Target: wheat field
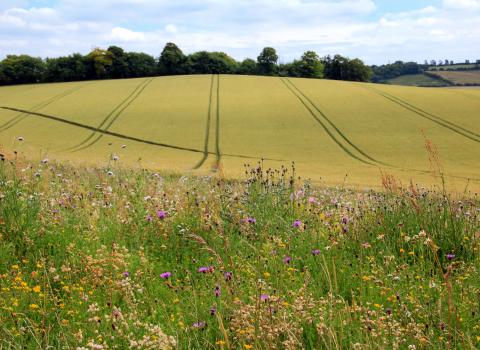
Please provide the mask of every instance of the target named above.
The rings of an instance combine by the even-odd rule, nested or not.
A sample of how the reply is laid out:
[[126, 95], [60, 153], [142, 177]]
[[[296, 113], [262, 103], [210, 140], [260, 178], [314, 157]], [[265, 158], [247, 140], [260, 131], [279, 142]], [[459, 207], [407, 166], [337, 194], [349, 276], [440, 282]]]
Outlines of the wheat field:
[[49, 158], [93, 165], [109, 164], [116, 158], [116, 164], [177, 172], [205, 175], [220, 171], [225, 177], [242, 177], [245, 163], [255, 164], [263, 159], [265, 167], [289, 166], [294, 162], [297, 174], [318, 183], [370, 187], [378, 186], [384, 174], [391, 174], [404, 184], [410, 181], [426, 184], [438, 183], [441, 172], [452, 189], [478, 191], [480, 183], [480, 90], [420, 88], [322, 80], [220, 75], [198, 75], [81, 82], [0, 87], [0, 143], [4, 152], [39, 159]]

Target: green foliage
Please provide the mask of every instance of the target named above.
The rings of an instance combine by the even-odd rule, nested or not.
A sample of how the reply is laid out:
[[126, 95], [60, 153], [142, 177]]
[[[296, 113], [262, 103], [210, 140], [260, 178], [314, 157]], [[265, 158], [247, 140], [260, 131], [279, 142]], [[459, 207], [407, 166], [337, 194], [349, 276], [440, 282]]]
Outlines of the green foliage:
[[185, 69], [186, 57], [180, 49], [173, 43], [167, 43], [164, 48], [160, 56], [158, 63], [158, 71], [160, 75], [176, 75], [185, 73]]
[[86, 79], [87, 73], [86, 61], [84, 57], [78, 53], [70, 56], [61, 57], [57, 58], [47, 58], [45, 62], [45, 81], [52, 82], [77, 81]]
[[90, 52], [87, 56], [88, 62], [93, 66], [93, 70], [96, 78], [102, 79], [107, 77], [108, 70], [110, 66], [112, 66], [114, 58], [114, 54], [112, 52], [98, 48], [97, 48]]
[[351, 59], [344, 57], [340, 55], [335, 55], [332, 59], [329, 55], [323, 59], [323, 63], [325, 67], [324, 72], [325, 78], [329, 79], [340, 80], [366, 82], [370, 80], [372, 75], [372, 71], [370, 67], [366, 66], [360, 59]]
[[374, 82], [381, 82], [398, 77], [404, 75], [410, 75], [421, 74], [425, 70], [425, 66], [422, 66], [415, 62], [409, 62], [397, 61], [392, 64], [383, 65], [379, 66], [372, 66], [373, 75], [371, 80]]
[[111, 66], [108, 67], [108, 76], [115, 79], [124, 78], [129, 76], [128, 72], [132, 70], [129, 69], [129, 65], [126, 59], [126, 55], [123, 49], [117, 46], [110, 46], [107, 50], [112, 54], [113, 58]]
[[237, 74], [248, 75], [253, 75], [257, 74], [257, 63], [252, 59], [246, 58], [248, 59], [243, 60], [238, 66]]
[[8, 55], [0, 64], [0, 84], [12, 84], [35, 83], [39, 82], [42, 80], [44, 72], [44, 66], [42, 60], [39, 58], [32, 57], [27, 55]]
[[275, 49], [270, 47], [265, 47], [257, 58], [258, 72], [262, 75], [275, 75], [277, 71], [277, 66], [278, 56]]
[[213, 52], [202, 51], [191, 54], [187, 58], [186, 69], [189, 74], [232, 74], [236, 72], [237, 68], [237, 64], [235, 60], [226, 54], [222, 52]]

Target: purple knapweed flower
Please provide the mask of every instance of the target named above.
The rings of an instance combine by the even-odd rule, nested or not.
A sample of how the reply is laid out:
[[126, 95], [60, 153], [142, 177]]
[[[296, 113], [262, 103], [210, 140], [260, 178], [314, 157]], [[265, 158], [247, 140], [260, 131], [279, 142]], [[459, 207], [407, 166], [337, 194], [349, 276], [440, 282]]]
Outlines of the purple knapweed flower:
[[312, 255], [316, 256], [320, 254], [322, 252], [318, 249], [314, 249], [313, 251], [312, 249]]
[[167, 279], [172, 276], [171, 272], [165, 272], [161, 274], [160, 273], [160, 277], [163, 279]]
[[167, 215], [165, 211], [161, 210], [157, 211], [157, 217], [162, 220], [166, 218]]
[[260, 296], [260, 300], [263, 301], [267, 301], [269, 299], [269, 295], [267, 294], [261, 294]]
[[147, 222], [151, 222], [153, 219], [151, 215], [147, 215], [145, 219], [146, 219]]
[[256, 219], [253, 217], [249, 217], [245, 219], [244, 218], [244, 222], [250, 224], [256, 224]]
[[213, 316], [216, 314], [217, 310], [215, 306], [212, 306], [210, 309], [210, 315]]
[[447, 254], [446, 257], [449, 261], [453, 260], [455, 258], [455, 254]]
[[231, 272], [225, 272], [224, 275], [225, 281], [229, 281], [232, 280], [233, 276], [233, 273]]
[[124, 278], [125, 277], [129, 277], [129, 273], [130, 272], [126, 271], [124, 272], [123, 273]]
[[314, 204], [317, 203], [317, 198], [313, 197], [309, 197], [308, 200], [308, 201], [310, 204]]
[[285, 264], [289, 264], [291, 262], [292, 258], [289, 256], [285, 256], [283, 260], [283, 261]]
[[302, 221], [300, 220], [295, 220], [293, 223], [293, 227], [296, 228], [300, 228], [302, 225]]
[[203, 273], [210, 273], [214, 272], [215, 268], [214, 266], [203, 266], [199, 268], [198, 267], [198, 272]]
[[221, 293], [221, 289], [220, 286], [216, 286], [214, 292], [215, 297], [219, 297]]

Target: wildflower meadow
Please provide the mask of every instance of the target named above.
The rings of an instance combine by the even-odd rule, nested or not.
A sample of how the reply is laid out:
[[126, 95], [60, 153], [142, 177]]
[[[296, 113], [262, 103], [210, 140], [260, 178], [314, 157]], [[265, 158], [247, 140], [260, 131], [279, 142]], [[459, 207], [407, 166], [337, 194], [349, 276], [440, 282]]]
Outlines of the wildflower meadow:
[[262, 163], [245, 166], [245, 178], [233, 181], [216, 176], [181, 176], [144, 170], [123, 169], [117, 165], [104, 168], [77, 167], [48, 161], [32, 162], [4, 159], [0, 166], [0, 349], [399, 349], [475, 349], [480, 347], [480, 201], [475, 193], [452, 195], [442, 189], [434, 190], [412, 185], [405, 187], [390, 186], [381, 191], [355, 191], [340, 187], [319, 188], [295, 175], [295, 166], [264, 170]]

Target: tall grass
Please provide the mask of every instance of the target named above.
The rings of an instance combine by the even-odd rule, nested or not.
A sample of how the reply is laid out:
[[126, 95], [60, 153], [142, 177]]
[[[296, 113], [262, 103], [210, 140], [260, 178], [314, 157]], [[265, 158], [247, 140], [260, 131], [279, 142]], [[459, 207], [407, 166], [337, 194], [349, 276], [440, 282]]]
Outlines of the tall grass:
[[91, 349], [113, 348], [156, 349], [410, 349], [475, 348], [480, 345], [479, 295], [480, 291], [478, 248], [480, 237], [479, 201], [477, 197], [458, 198], [413, 186], [406, 188], [391, 186], [383, 192], [356, 192], [340, 188], [317, 188], [295, 176], [295, 168], [265, 169], [262, 163], [245, 167], [244, 181], [227, 181], [217, 177], [189, 177], [123, 169], [113, 164], [108, 168], [72, 168], [63, 164], [11, 162], [4, 161], [0, 168], [0, 349], [68, 348]]

